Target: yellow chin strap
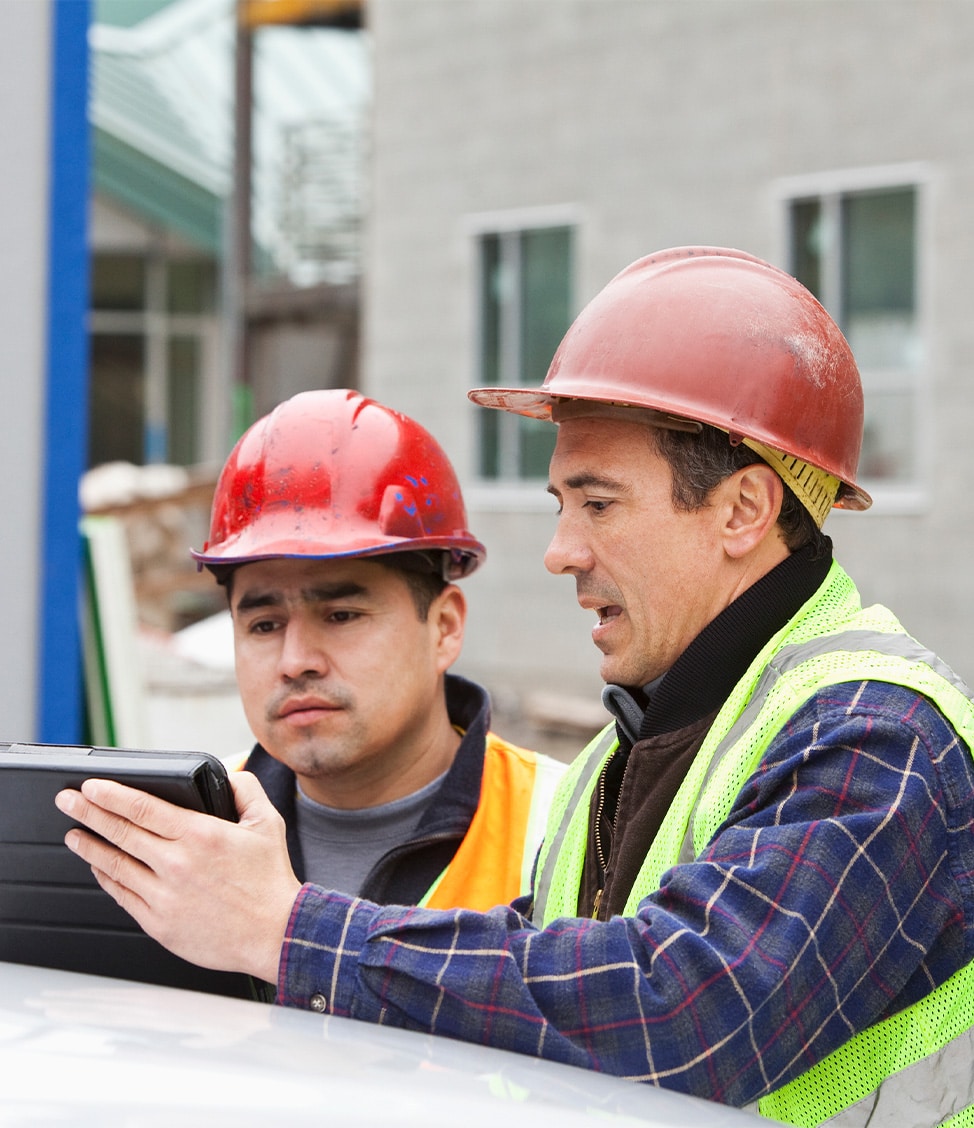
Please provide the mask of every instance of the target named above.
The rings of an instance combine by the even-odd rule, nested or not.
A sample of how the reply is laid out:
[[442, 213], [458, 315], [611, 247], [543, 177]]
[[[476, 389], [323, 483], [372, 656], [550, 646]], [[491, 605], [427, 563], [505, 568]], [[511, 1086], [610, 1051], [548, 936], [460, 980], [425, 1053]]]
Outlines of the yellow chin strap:
[[743, 438], [742, 443], [761, 457], [773, 468], [811, 514], [817, 526], [821, 528], [836, 499], [840, 483], [838, 479], [824, 471], [805, 462], [748, 438]]

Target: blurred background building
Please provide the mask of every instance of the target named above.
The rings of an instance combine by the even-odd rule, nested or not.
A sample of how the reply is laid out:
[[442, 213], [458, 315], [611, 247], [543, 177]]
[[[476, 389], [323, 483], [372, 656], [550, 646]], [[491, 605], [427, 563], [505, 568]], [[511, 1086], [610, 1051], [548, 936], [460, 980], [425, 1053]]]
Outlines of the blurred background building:
[[302, 388], [351, 385], [417, 417], [439, 437], [456, 464], [465, 488], [472, 527], [488, 545], [489, 564], [467, 582], [472, 618], [460, 669], [488, 685], [509, 734], [536, 743], [577, 738], [602, 720], [596, 655], [570, 580], [547, 576], [541, 558], [554, 526], [554, 504], [544, 491], [553, 428], [471, 406], [465, 392], [475, 384], [537, 384], [572, 317], [620, 268], [649, 251], [682, 243], [735, 245], [784, 266], [808, 284], [842, 325], [861, 364], [868, 408], [861, 478], [876, 500], [871, 513], [829, 518], [837, 552], [868, 598], [890, 603], [910, 630], [974, 682], [969, 554], [974, 547], [971, 450], [974, 260], [974, 138], [969, 125], [974, 104], [974, 5], [960, 0], [323, 0], [92, 0], [89, 38], [91, 151], [89, 381], [84, 508], [127, 521], [141, 625], [169, 636], [217, 611], [220, 599], [183, 553], [203, 536], [214, 475], [237, 433], [253, 418]]
[[[208, 573], [198, 573], [186, 549], [204, 542], [215, 476], [235, 436], [280, 400], [310, 387], [358, 385], [359, 309], [371, 77], [360, 3], [335, 0], [93, 0], [90, 37], [91, 207], [90, 215], [91, 293], [87, 468], [81, 489], [85, 513], [124, 524], [140, 640], [129, 659], [140, 662], [145, 700], [105, 729], [112, 742], [205, 746], [224, 753], [243, 746], [248, 738], [235, 691], [227, 624], [176, 634], [225, 608], [225, 598]], [[122, 683], [105, 693], [128, 699], [139, 694], [139, 681], [122, 676]]]
[[[236, 0], [94, 0], [91, 36], [92, 220], [91, 418], [88, 462], [171, 463], [185, 465], [223, 461], [228, 433], [288, 395], [307, 388], [356, 381], [362, 217], [365, 200], [367, 109], [371, 85], [364, 34], [341, 26], [343, 13], [357, 8], [335, 3], [239, 4], [242, 19], [253, 11], [253, 21], [237, 36]], [[235, 370], [234, 335], [238, 315], [246, 330], [245, 371]], [[247, 241], [237, 243], [236, 207], [249, 228]], [[237, 113], [238, 57], [247, 74]], [[235, 136], [243, 135], [244, 165], [236, 162]]]
[[969, 124], [974, 103], [974, 5], [954, 0], [769, 0], [369, 0], [368, 11], [375, 81], [368, 252], [364, 274], [363, 380], [369, 392], [424, 419], [458, 461], [468, 491], [472, 525], [489, 546], [489, 563], [469, 583], [475, 613], [463, 661], [503, 699], [555, 693], [591, 701], [599, 691], [589, 615], [576, 610], [572, 580], [546, 576], [540, 560], [554, 525], [554, 504], [542, 490], [552, 429], [465, 404], [465, 390], [477, 384], [537, 384], [573, 314], [627, 263], [655, 249], [687, 243], [742, 247], [795, 273], [820, 297], [848, 335], [862, 370], [868, 412], [860, 475], [876, 501], [871, 513], [834, 515], [826, 528], [866, 599], [890, 603], [908, 629], [974, 680], [972, 581], [974, 457], [969, 432], [974, 413], [974, 209], [974, 137]]

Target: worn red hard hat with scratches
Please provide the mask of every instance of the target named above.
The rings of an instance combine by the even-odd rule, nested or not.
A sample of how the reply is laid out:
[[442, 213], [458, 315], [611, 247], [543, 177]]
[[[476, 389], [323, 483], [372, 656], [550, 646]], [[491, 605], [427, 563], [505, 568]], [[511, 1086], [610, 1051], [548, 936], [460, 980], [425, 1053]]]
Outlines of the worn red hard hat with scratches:
[[414, 420], [346, 388], [304, 392], [286, 400], [249, 428], [233, 449], [217, 482], [212, 508], [210, 535], [203, 549], [191, 553], [200, 564], [218, 568], [263, 559], [285, 557], [319, 558], [373, 556], [396, 552], [443, 552], [445, 577], [452, 579], [469, 574], [485, 559], [485, 547], [468, 532], [465, 507], [455, 471], [438, 442]]
[[664, 250], [638, 260], [616, 275], [579, 314], [558, 349], [540, 388], [477, 388], [468, 394], [475, 403], [548, 420], [555, 404], [573, 401], [634, 406], [660, 413], [659, 425], [691, 420], [727, 430], [733, 439], [772, 449], [819, 469], [837, 480], [837, 507], [867, 509], [872, 499], [855, 483], [863, 431], [863, 398], [859, 370], [844, 335], [815, 297], [791, 275], [743, 251], [715, 247], [683, 247]]

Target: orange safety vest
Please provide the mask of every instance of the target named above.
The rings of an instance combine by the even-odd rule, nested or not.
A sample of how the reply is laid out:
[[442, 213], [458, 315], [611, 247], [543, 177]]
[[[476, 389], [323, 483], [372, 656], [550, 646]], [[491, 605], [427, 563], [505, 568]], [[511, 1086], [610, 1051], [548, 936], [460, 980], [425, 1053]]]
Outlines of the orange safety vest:
[[555, 788], [566, 766], [540, 754], [514, 746], [489, 731], [487, 737], [479, 805], [469, 827], [452, 860], [422, 900], [421, 906], [438, 909], [463, 908], [482, 911], [504, 904], [530, 891], [534, 860], [544, 832], [547, 814]]
[[[463, 908], [484, 911], [530, 892], [534, 861], [544, 833], [551, 800], [567, 765], [541, 754], [510, 744], [492, 732], [487, 732], [479, 805], [456, 854], [419, 903], [424, 907], [440, 909]], [[224, 761], [230, 770], [243, 770], [250, 752]]]

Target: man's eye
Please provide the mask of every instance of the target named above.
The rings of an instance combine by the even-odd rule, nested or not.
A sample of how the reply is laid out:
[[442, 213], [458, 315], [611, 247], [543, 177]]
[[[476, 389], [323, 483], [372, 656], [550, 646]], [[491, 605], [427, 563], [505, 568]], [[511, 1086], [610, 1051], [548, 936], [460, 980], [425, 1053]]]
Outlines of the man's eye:
[[336, 623], [344, 623], [353, 621], [359, 617], [359, 613], [349, 610], [334, 610], [328, 616], [328, 621]]
[[249, 627], [249, 632], [253, 634], [265, 634], [273, 632], [276, 628], [276, 623], [272, 620], [254, 620]]
[[607, 510], [612, 503], [610, 501], [598, 499], [589, 499], [584, 503], [584, 508], [588, 508], [597, 513], [601, 513]]

